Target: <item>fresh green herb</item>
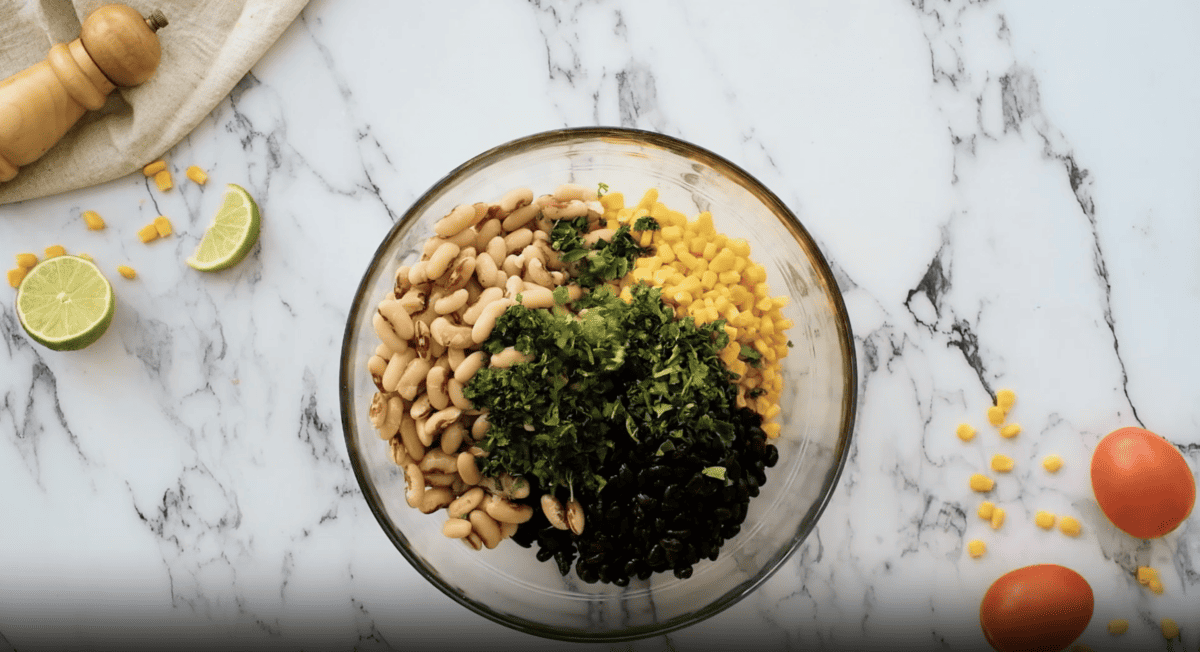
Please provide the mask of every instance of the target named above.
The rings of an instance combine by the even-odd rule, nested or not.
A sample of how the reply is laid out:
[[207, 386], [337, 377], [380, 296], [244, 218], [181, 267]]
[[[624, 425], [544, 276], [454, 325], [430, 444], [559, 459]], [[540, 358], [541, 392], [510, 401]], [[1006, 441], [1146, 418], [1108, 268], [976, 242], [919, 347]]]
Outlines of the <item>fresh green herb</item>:
[[736, 398], [733, 376], [716, 355], [729, 341], [717, 322], [697, 327], [691, 318], [676, 320], [673, 309], [662, 302], [659, 289], [640, 285], [631, 287], [632, 301], [627, 305], [607, 286], [602, 286], [572, 304], [581, 316], [558, 306], [550, 310], [531, 310], [517, 304], [501, 315], [483, 349], [493, 355], [509, 345], [533, 358], [508, 368], [482, 368], [464, 388], [464, 395], [476, 408], [487, 410], [491, 425], [486, 437], [477, 444], [489, 453], [480, 466], [485, 476], [503, 472], [535, 479], [544, 488], [600, 489], [604, 481], [597, 471], [616, 446], [639, 442], [653, 450], [668, 452], [676, 441], [698, 441], [726, 447], [732, 441], [737, 427], [729, 417]]
[[569, 302], [569, 293], [568, 288], [564, 285], [560, 285], [553, 290], [552, 294], [556, 305], [563, 305]]
[[598, 185], [597, 197], [602, 197], [609, 191], [609, 187], [606, 183], [600, 182]]
[[761, 387], [756, 387], [749, 390], [746, 394], [747, 398], [756, 398], [764, 395], [767, 393], [765, 389]]
[[657, 231], [661, 229], [661, 226], [657, 220], [649, 216], [644, 216], [636, 219], [633, 229], [635, 231]]
[[742, 345], [740, 351], [739, 357], [749, 363], [752, 367], [759, 368], [761, 365], [761, 361], [762, 355], [755, 349], [746, 345]]
[[711, 467], [706, 467], [700, 472], [705, 475], [720, 480], [724, 480], [726, 476], [726, 469], [722, 466], [709, 466]]
[[628, 226], [620, 226], [610, 240], [598, 240], [591, 248], [586, 244], [583, 237], [589, 230], [587, 215], [571, 220], [559, 220], [551, 232], [550, 243], [553, 249], [560, 252], [562, 262], [574, 265], [572, 275], [581, 287], [592, 288], [602, 283], [623, 278], [632, 268], [633, 259], [650, 253], [649, 249], [643, 248], [633, 239]]

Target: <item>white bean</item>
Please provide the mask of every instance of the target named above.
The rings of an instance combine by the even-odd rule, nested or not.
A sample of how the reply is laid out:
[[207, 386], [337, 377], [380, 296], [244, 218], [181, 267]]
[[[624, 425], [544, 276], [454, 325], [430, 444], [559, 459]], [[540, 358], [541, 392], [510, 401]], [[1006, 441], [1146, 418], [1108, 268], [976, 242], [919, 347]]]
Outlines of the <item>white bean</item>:
[[508, 368], [516, 364], [527, 362], [532, 359], [532, 356], [527, 355], [510, 346], [505, 348], [501, 352], [491, 356], [490, 362], [490, 366], [494, 368]]
[[426, 263], [426, 273], [429, 279], [435, 281], [440, 278], [446, 271], [451, 263], [458, 255], [460, 251], [460, 247], [452, 242], [446, 242], [439, 246]]
[[417, 422], [411, 418], [403, 418], [399, 430], [399, 435], [408, 455], [414, 463], [418, 463], [422, 461], [426, 453], [426, 448], [422, 443], [417, 432]]
[[513, 211], [504, 218], [502, 225], [503, 231], [510, 232], [517, 230], [525, 226], [537, 216], [541, 211], [541, 207], [533, 204], [529, 204]]
[[406, 492], [406, 500], [410, 507], [419, 508], [423, 501], [425, 490], [424, 474], [415, 463], [410, 462], [405, 468], [405, 476], [407, 485]]
[[428, 293], [426, 285], [420, 285], [411, 288], [398, 300], [404, 309], [410, 316], [421, 311], [425, 310]]
[[446, 384], [449, 378], [449, 374], [447, 369], [440, 364], [431, 368], [426, 377], [426, 393], [424, 395], [433, 409], [440, 410], [445, 409], [449, 404], [449, 398], [446, 392]]
[[489, 253], [484, 252], [478, 255], [475, 260], [475, 274], [481, 285], [487, 289], [496, 285], [495, 280], [496, 272], [499, 271], [496, 263]]
[[453, 324], [445, 317], [436, 317], [431, 326], [431, 333], [435, 341], [445, 347], [465, 348], [473, 344], [473, 326], [457, 326]]
[[523, 258], [517, 254], [510, 254], [503, 261], [501, 268], [509, 277], [520, 276], [525, 262]]
[[378, 355], [373, 355], [368, 362], [368, 371], [375, 385], [380, 391], [384, 391], [382, 385], [382, 377], [386, 369], [390, 356], [386, 359]]
[[464, 204], [456, 207], [434, 225], [434, 230], [437, 235], [446, 238], [452, 237], [472, 225], [476, 217], [476, 211], [475, 206]]
[[447, 474], [457, 472], [457, 461], [455, 456], [448, 455], [439, 449], [430, 449], [424, 458], [419, 464], [419, 469], [425, 473], [442, 473]]
[[[478, 484], [481, 478], [477, 463], [474, 455], [469, 452], [461, 452], [456, 459], [456, 464], [458, 473], [465, 483], [472, 485]], [[482, 496], [482, 489], [480, 491]]]
[[484, 508], [487, 514], [497, 521], [503, 523], [513, 523], [518, 524], [526, 522], [534, 515], [532, 506], [522, 504], [518, 505], [498, 496], [492, 496], [484, 501]]
[[422, 284], [428, 281], [429, 279], [427, 271], [427, 261], [419, 261], [411, 266], [408, 277], [410, 284], [414, 286]]
[[447, 537], [461, 539], [467, 537], [472, 531], [472, 525], [468, 520], [461, 518], [454, 518], [452, 517], [445, 522], [442, 529], [443, 534]]
[[509, 214], [519, 208], [530, 204], [533, 199], [533, 192], [528, 188], [516, 188], [506, 192], [497, 203], [499, 209], [505, 214]]
[[448, 511], [451, 518], [465, 518], [469, 513], [480, 505], [486, 497], [486, 493], [482, 488], [474, 487], [464, 493], [449, 505]]
[[466, 289], [460, 289], [446, 296], [439, 298], [434, 304], [434, 309], [437, 314], [444, 315], [454, 312], [466, 304], [469, 294]]
[[499, 526], [494, 519], [484, 511], [477, 508], [469, 513], [469, 519], [475, 532], [482, 538], [485, 547], [489, 549], [493, 549], [500, 543], [501, 539]]
[[432, 414], [433, 410], [432, 402], [428, 394], [421, 394], [411, 405], [409, 411], [409, 416], [413, 419], [426, 419]]
[[448, 348], [446, 359], [449, 369], [452, 373], [456, 373], [457, 369], [465, 359], [467, 356], [465, 348]]
[[461, 423], [456, 421], [445, 428], [442, 433], [440, 442], [441, 450], [447, 454], [455, 454], [465, 438], [465, 429]]
[[397, 434], [404, 415], [404, 406], [402, 401], [399, 396], [392, 395], [387, 402], [387, 412], [383, 423], [379, 433], [380, 439], [391, 439]]
[[460, 417], [462, 410], [455, 406], [451, 406], [437, 412], [432, 415], [426, 422], [424, 426], [424, 433], [418, 432], [421, 436], [421, 440], [426, 446], [430, 446], [434, 438], [449, 425], [454, 422]]
[[488, 254], [493, 260], [498, 265], [503, 262], [508, 253], [506, 247], [504, 237], [498, 235], [489, 242], [484, 252]]
[[[378, 306], [377, 311], [386, 321], [399, 340], [406, 341], [412, 338], [412, 319], [399, 300], [385, 299]], [[389, 345], [394, 352], [406, 347], [398, 347]]]
[[464, 397], [463, 390], [463, 383], [458, 382], [455, 378], [451, 378], [447, 385], [447, 390], [453, 405], [464, 411], [471, 409], [471, 404], [469, 400]]
[[431, 365], [428, 359], [417, 357], [410, 362], [401, 376], [395, 390], [403, 397], [407, 400], [411, 400], [415, 399], [420, 387], [429, 371]]
[[385, 345], [393, 351], [397, 351], [407, 348], [406, 342], [397, 335], [389, 322], [383, 315], [377, 311], [372, 317], [372, 325], [376, 334]]
[[503, 231], [502, 222], [498, 219], [489, 219], [479, 225], [475, 246], [478, 250], [482, 251], [486, 250], [489, 242]]
[[453, 499], [453, 496], [449, 489], [443, 486], [439, 486], [425, 491], [419, 508], [422, 513], [429, 514], [450, 504]]
[[497, 318], [511, 306], [516, 304], [514, 300], [507, 298], [501, 298], [490, 303], [483, 309], [471, 330], [471, 338], [475, 344], [479, 344], [487, 340], [495, 326]]
[[533, 233], [531, 229], [526, 228], [522, 228], [508, 234], [504, 239], [506, 253], [510, 254], [521, 250], [533, 242]]
[[482, 412], [476, 419], [472, 425], [471, 432], [472, 440], [479, 441], [485, 437], [490, 427], [490, 423], [487, 412]]
[[553, 291], [548, 288], [527, 284], [525, 288], [521, 293], [522, 301], [523, 306], [530, 309], [549, 308], [555, 305]]
[[476, 255], [474, 247], [467, 247], [461, 250], [457, 258], [451, 263], [448, 273], [439, 282], [444, 283], [447, 290], [453, 292], [463, 288], [471, 281], [475, 272], [476, 262]]
[[405, 371], [408, 367], [415, 356], [415, 352], [411, 349], [401, 352], [395, 353], [389, 361], [381, 378], [381, 382], [385, 392], [392, 392], [396, 391]]
[[476, 351], [465, 358], [455, 371], [453, 377], [465, 386], [483, 365], [485, 354], [483, 351]]

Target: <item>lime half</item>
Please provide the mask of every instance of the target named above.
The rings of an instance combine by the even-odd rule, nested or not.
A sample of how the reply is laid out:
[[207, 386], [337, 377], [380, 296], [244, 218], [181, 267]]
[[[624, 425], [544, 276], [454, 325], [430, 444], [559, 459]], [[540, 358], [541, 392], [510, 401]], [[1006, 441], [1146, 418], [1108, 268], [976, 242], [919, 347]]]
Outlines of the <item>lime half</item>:
[[115, 296], [111, 285], [97, 266], [81, 257], [64, 255], [45, 260], [34, 267], [23, 280], [17, 293], [16, 310], [21, 324], [31, 338], [50, 349], [60, 351], [77, 350], [86, 347], [102, 336], [111, 323], [115, 306]]
[[201, 271], [217, 271], [229, 268], [241, 261], [251, 250], [258, 238], [260, 226], [260, 214], [257, 204], [245, 189], [235, 184], [228, 184], [222, 204], [200, 242], [194, 254], [186, 260], [188, 266]]

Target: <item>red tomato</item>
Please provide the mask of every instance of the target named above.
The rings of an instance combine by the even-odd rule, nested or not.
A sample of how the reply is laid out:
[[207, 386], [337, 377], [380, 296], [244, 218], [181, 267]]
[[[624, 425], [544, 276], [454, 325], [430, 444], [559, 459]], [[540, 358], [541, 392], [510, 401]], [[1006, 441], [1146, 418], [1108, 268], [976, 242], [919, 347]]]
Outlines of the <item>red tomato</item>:
[[980, 607], [981, 626], [988, 643], [999, 652], [1055, 652], [1065, 649], [1079, 637], [1090, 622], [1094, 607], [1093, 591], [1086, 580], [1073, 570], [1054, 564], [1040, 564], [1016, 569], [997, 579], [986, 592]]
[[1152, 432], [1136, 427], [1125, 427], [1113, 431], [1100, 441], [1091, 458], [1091, 477], [1093, 489], [1100, 508], [1115, 526], [1135, 537], [1144, 538], [1160, 537], [1173, 530], [1190, 515], [1195, 501], [1196, 489], [1194, 476], [1182, 454], [1170, 443]]

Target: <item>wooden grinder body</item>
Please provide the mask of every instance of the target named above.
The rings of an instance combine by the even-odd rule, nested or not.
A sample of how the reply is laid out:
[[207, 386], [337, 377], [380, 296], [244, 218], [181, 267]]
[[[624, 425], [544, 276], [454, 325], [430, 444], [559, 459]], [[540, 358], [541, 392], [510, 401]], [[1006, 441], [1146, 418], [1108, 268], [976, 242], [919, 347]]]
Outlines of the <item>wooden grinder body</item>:
[[89, 15], [83, 26], [81, 37], [68, 44], [57, 44], [51, 47], [46, 59], [0, 82], [0, 182], [12, 179], [20, 167], [34, 161], [46, 153], [87, 111], [101, 108], [110, 92], [118, 85], [129, 86], [140, 84], [152, 74], [160, 59], [161, 51], [155, 31], [167, 23], [157, 11], [146, 21], [134, 10], [124, 5], [105, 5]]

